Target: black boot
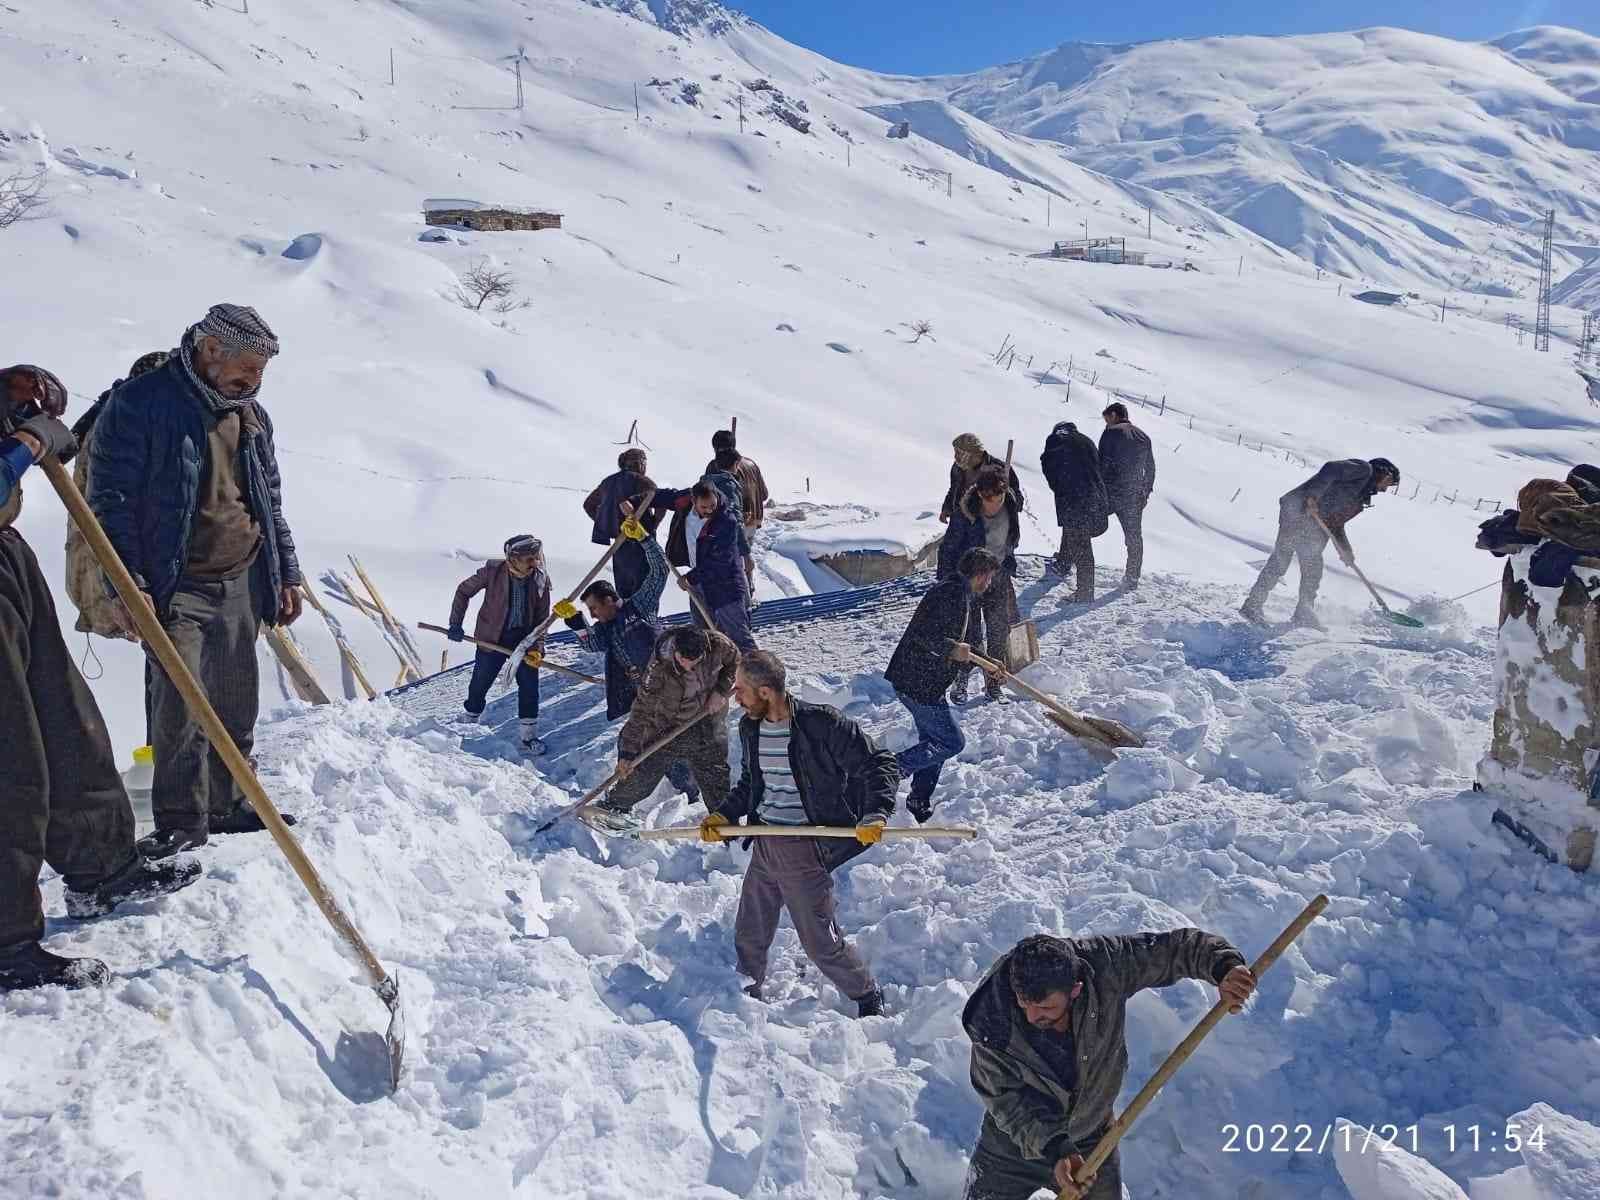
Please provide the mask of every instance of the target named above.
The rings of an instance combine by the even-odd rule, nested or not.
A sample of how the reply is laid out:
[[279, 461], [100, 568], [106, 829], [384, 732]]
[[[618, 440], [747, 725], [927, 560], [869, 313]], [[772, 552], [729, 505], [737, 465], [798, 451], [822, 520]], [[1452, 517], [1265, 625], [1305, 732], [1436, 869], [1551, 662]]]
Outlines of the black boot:
[[0, 992], [50, 986], [78, 989], [104, 985], [111, 975], [105, 963], [93, 958], [67, 958], [48, 953], [36, 940], [0, 948]]
[[884, 1016], [884, 996], [881, 988], [875, 988], [862, 997], [857, 998], [858, 1011], [857, 1018], [878, 1017]]
[[919, 824], [925, 824], [933, 815], [931, 796], [925, 796], [914, 793], [907, 798], [907, 810]]
[[[244, 834], [265, 831], [265, 824], [248, 803], [242, 803], [230, 813], [221, 817], [213, 815], [209, 818], [208, 829], [210, 835]], [[297, 818], [287, 813], [279, 814], [287, 826], [297, 825]]]
[[757, 1001], [764, 1001], [761, 984], [756, 983], [752, 983], [742, 988], [745, 995]]
[[141, 858], [154, 861], [168, 858], [176, 854], [201, 847], [207, 843], [208, 835], [206, 830], [165, 829], [156, 831], [139, 840], [135, 848]]
[[93, 918], [109, 913], [120, 903], [150, 899], [175, 892], [196, 881], [202, 873], [199, 864], [192, 861], [175, 862], [151, 861], [137, 855], [126, 866], [91, 888], [78, 890], [69, 887], [64, 894], [68, 916], [77, 919]]

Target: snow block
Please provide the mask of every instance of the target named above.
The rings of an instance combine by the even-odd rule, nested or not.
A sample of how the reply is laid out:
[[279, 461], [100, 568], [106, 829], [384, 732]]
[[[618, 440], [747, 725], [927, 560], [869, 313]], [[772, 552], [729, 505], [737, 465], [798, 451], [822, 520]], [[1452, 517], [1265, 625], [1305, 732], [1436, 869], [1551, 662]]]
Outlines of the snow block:
[[1129, 808], [1168, 792], [1189, 790], [1199, 779], [1199, 774], [1181, 763], [1175, 762], [1158, 748], [1119, 750], [1115, 761], [1108, 767], [1101, 785], [1101, 804], [1104, 809], [1117, 810]]
[[1354, 1200], [1469, 1200], [1466, 1194], [1446, 1176], [1424, 1160], [1397, 1146], [1384, 1143], [1376, 1137], [1369, 1139], [1364, 1127], [1340, 1119], [1333, 1140], [1335, 1166]]
[[[1538, 1103], [1512, 1118], [1508, 1125], [1515, 1125], [1523, 1142], [1522, 1154], [1539, 1200], [1591, 1200], [1600, 1195], [1600, 1128], [1562, 1113], [1545, 1103]], [[1542, 1132], [1542, 1138], [1535, 1138], [1534, 1130]]]

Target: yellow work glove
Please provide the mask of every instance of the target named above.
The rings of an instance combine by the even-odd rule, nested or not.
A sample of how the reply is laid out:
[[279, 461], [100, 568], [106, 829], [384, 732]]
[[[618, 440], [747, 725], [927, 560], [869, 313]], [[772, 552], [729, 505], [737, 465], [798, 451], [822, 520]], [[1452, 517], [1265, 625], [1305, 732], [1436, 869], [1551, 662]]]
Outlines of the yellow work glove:
[[572, 619], [578, 615], [578, 611], [573, 602], [567, 599], [562, 599], [556, 603], [553, 609], [555, 617], [564, 621]]
[[721, 830], [730, 824], [727, 818], [718, 812], [710, 812], [700, 823], [700, 839], [707, 843], [723, 843], [726, 839]]
[[621, 524], [621, 532], [628, 539], [634, 541], [642, 541], [648, 536], [647, 531], [640, 521], [635, 518], [628, 518]]
[[886, 824], [886, 817], [879, 815], [865, 818], [857, 824], [855, 831], [856, 839], [862, 844], [868, 846], [874, 845], [881, 841], [884, 835]]
[[525, 655], [523, 661], [524, 665], [535, 669], [539, 668], [544, 660], [543, 652], [537, 648], [529, 650]]

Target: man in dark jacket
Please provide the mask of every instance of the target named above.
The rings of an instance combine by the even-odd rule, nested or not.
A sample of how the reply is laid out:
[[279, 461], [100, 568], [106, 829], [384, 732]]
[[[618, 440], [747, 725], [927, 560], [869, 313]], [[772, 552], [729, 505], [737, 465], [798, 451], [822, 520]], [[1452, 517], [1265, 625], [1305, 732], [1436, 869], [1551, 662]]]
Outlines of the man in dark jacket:
[[[726, 635], [741, 651], [757, 648], [751, 629], [748, 578], [744, 564], [746, 546], [738, 510], [708, 477], [687, 490], [659, 489], [655, 505], [676, 512], [669, 534], [667, 560], [690, 569], [680, 580], [681, 587], [698, 595], [710, 615], [715, 629]], [[706, 622], [697, 605], [694, 610], [694, 621], [704, 628]]]
[[[973, 594], [974, 611], [967, 641], [984, 646], [985, 655], [1002, 664], [1006, 661], [1010, 628], [1020, 620], [1014, 583], [1017, 570], [1015, 552], [1020, 540], [1020, 505], [1008, 490], [1002, 468], [987, 465], [978, 472], [975, 482], [959, 506], [963, 521], [953, 522], [945, 539], [957, 547], [957, 564], [971, 548], [983, 548], [1001, 564], [990, 586]], [[969, 665], [958, 674], [951, 698], [956, 704], [965, 704], [973, 667]], [[1003, 697], [999, 681], [991, 678], [985, 687], [988, 700], [995, 701]]]
[[[584, 510], [593, 522], [591, 539], [595, 545], [609, 546], [618, 538], [624, 518], [622, 506], [625, 502], [637, 507], [646, 494], [655, 490], [655, 484], [647, 475], [647, 457], [645, 451], [636, 447], [623, 451], [618, 458], [618, 470], [600, 483], [583, 502]], [[619, 547], [611, 564], [617, 592], [624, 596], [633, 595], [640, 587], [648, 571], [642, 540], [629, 539]], [[660, 520], [660, 511], [653, 507], [639, 518], [652, 537]]]
[[12, 524], [21, 507], [20, 481], [25, 471], [48, 453], [69, 460], [77, 444], [59, 418], [65, 412], [66, 391], [52, 373], [22, 365], [0, 371], [0, 749], [0, 992], [51, 985], [73, 988], [105, 983], [110, 971], [99, 959], [58, 957], [42, 948], [45, 924], [37, 877], [46, 861], [64, 877], [68, 916], [83, 918], [105, 914], [118, 905], [175, 891], [198, 878], [199, 866], [191, 861], [149, 863], [135, 849], [133, 812], [119, 776], [103, 717], [63, 640], [53, 598], [32, 551]]
[[1042, 1187], [1084, 1200], [1121, 1200], [1120, 1155], [1115, 1151], [1081, 1191], [1071, 1177], [1108, 1128], [1129, 1063], [1125, 1032], [1127, 1001], [1140, 991], [1194, 979], [1214, 984], [1236, 1014], [1254, 991], [1256, 981], [1238, 950], [1219, 935], [1188, 929], [1068, 940], [1041, 934], [1028, 937], [996, 962], [964, 1006], [963, 1025], [972, 1043], [971, 1080], [986, 1110], [970, 1166], [964, 1200], [1026, 1200]]
[[856, 1002], [858, 1017], [883, 1016], [883, 997], [872, 973], [841, 933], [836, 921], [831, 871], [879, 841], [894, 807], [899, 772], [892, 755], [878, 748], [861, 727], [832, 708], [803, 702], [787, 692], [785, 664], [770, 652], [756, 651], [741, 657], [735, 691], [745, 715], [739, 728], [743, 764], [740, 780], [725, 802], [709, 811], [701, 826], [703, 840], [715, 843], [737, 835], [737, 823], [855, 826], [856, 838], [756, 837], [734, 926], [739, 971], [753, 981], [746, 991], [759, 1000], [781, 911], [787, 908], [805, 953], [844, 995]]
[[964, 553], [956, 577], [937, 582], [922, 599], [893, 655], [885, 676], [912, 717], [920, 741], [896, 755], [900, 774], [913, 780], [906, 807], [920, 824], [932, 817], [932, 798], [945, 762], [961, 753], [966, 743], [945, 695], [954, 680], [970, 668], [969, 628], [976, 603], [999, 576], [1002, 566], [988, 550], [975, 546]]
[[[91, 449], [89, 501], [100, 523], [242, 753], [250, 754], [260, 701], [255, 641], [260, 624], [289, 625], [301, 612], [301, 571], [283, 509], [271, 421], [257, 399], [266, 367], [279, 350], [277, 338], [253, 309], [221, 303], [189, 330], [167, 364], [113, 391], [98, 421]], [[156, 831], [141, 842], [148, 857], [166, 855], [204, 844], [209, 834], [252, 832], [264, 829], [172, 682], [151, 656], [150, 705], [155, 763], [152, 802]]]
[[[939, 513], [939, 521], [950, 525], [940, 549], [937, 566], [937, 576], [942, 579], [955, 575], [962, 551], [970, 544], [962, 527], [967, 519], [960, 505], [974, 484], [980, 470], [990, 466], [1006, 472], [1006, 463], [987, 452], [978, 436], [972, 433], [964, 433], [953, 439], [954, 461], [951, 468], [948, 488]], [[1007, 472], [1007, 484], [1019, 510], [1027, 506], [1015, 469]]]
[[1130, 420], [1126, 406], [1115, 401], [1102, 411], [1106, 426], [1100, 437], [1098, 449], [1100, 466], [1110, 508], [1117, 517], [1125, 539], [1127, 558], [1123, 587], [1131, 590], [1137, 588], [1142, 571], [1143, 550], [1142, 517], [1155, 483], [1155, 466], [1150, 438]]
[[[458, 643], [465, 639], [463, 623], [472, 596], [484, 593], [475, 629], [474, 639], [512, 649], [545, 623], [551, 613], [551, 584], [543, 566], [542, 541], [524, 533], [506, 540], [503, 559], [490, 561], [457, 587], [450, 615], [448, 638]], [[519, 741], [523, 753], [536, 757], [546, 752], [545, 744], [537, 735], [540, 693], [538, 669], [544, 650], [542, 639], [527, 650], [515, 673], [518, 695]], [[474, 669], [464, 705], [467, 723], [477, 723], [486, 706], [488, 692], [510, 656], [478, 645]]]
[[1076, 572], [1075, 603], [1088, 603], [1094, 600], [1095, 568], [1092, 539], [1107, 531], [1110, 505], [1100, 468], [1098, 451], [1094, 442], [1078, 430], [1072, 421], [1056, 424], [1041, 455], [1041, 469], [1056, 499], [1057, 520], [1062, 532], [1061, 546], [1052, 566], [1063, 577], [1069, 569]]
[[[672, 776], [674, 763], [685, 763], [711, 811], [726, 803], [729, 787], [727, 705], [733, 690], [739, 653], [730, 640], [716, 631], [680, 625], [658, 638], [628, 719], [619, 734], [617, 749], [618, 781], [607, 796], [594, 806], [599, 819], [618, 818], [619, 826], [627, 823], [633, 807], [651, 795], [664, 777]], [[645, 756], [645, 752], [652, 744], [693, 720], [693, 724], [662, 749]], [[680, 776], [674, 776], [674, 785], [681, 787]]]
[[764, 510], [771, 498], [759, 467], [755, 461], [743, 455], [737, 448], [735, 431], [719, 430], [712, 437], [714, 456], [705, 469], [708, 477], [717, 472], [726, 472], [737, 482], [740, 492], [746, 573], [752, 598], [754, 594], [754, 560], [751, 540], [764, 523]]
[[1328, 461], [1314, 476], [1280, 498], [1280, 521], [1276, 542], [1240, 612], [1255, 624], [1265, 624], [1264, 604], [1269, 595], [1286, 574], [1292, 560], [1299, 558], [1300, 580], [1298, 603], [1291, 619], [1294, 624], [1316, 629], [1324, 628], [1314, 611], [1323, 571], [1323, 552], [1331, 537], [1343, 564], [1353, 567], [1354, 557], [1346, 532], [1348, 522], [1370, 507], [1374, 495], [1399, 485], [1399, 470], [1387, 458], [1355, 459]]

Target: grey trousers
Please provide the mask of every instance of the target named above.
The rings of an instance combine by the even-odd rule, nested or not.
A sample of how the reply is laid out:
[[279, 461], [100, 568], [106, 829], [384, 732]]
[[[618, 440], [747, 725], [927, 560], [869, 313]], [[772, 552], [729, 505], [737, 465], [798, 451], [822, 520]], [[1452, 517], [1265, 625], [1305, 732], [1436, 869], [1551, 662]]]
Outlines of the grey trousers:
[[752, 859], [744, 879], [735, 924], [735, 940], [739, 971], [759, 986], [765, 979], [770, 949], [777, 932], [781, 912], [787, 908], [806, 955], [847, 998], [860, 999], [877, 988], [872, 973], [841, 932], [836, 921], [833, 882], [819, 855], [816, 839], [801, 837], [754, 838]]
[[1315, 520], [1294, 503], [1281, 507], [1279, 528], [1273, 552], [1264, 565], [1248, 599], [1251, 606], [1260, 606], [1284, 577], [1293, 561], [1298, 558], [1300, 571], [1299, 590], [1299, 604], [1307, 608], [1315, 604], [1323, 574], [1323, 554], [1330, 538]]
[[1096, 577], [1093, 539], [1088, 530], [1078, 526], [1063, 526], [1057, 560], [1058, 566], [1064, 572], [1069, 565], [1075, 572], [1075, 586], [1074, 600], [1078, 602], [1088, 602], [1093, 600]]
[[46, 925], [36, 880], [45, 861], [61, 873], [70, 888], [88, 889], [113, 874], [134, 859], [134, 816], [118, 773], [104, 720], [64, 641], [49, 587], [29, 547], [13, 529], [0, 530], [0, 760], [4, 781], [0, 788], [0, 946], [41, 939]]
[[718, 811], [728, 799], [730, 785], [730, 772], [728, 762], [728, 732], [725, 714], [718, 713], [704, 717], [661, 750], [639, 762], [631, 775], [613, 788], [603, 802], [604, 807], [626, 812], [651, 795], [664, 777], [670, 777], [675, 787], [683, 785], [682, 763], [701, 790], [708, 813]]
[[[162, 622], [178, 651], [242, 753], [250, 756], [259, 708], [259, 671], [255, 648], [259, 626], [248, 573], [227, 581], [183, 581]], [[155, 759], [151, 801], [156, 830], [205, 831], [211, 817], [224, 817], [246, 801], [227, 769], [160, 664], [151, 656], [150, 689], [152, 737]]]
[[[985, 1116], [967, 1174], [964, 1200], [1030, 1200], [1036, 1191], [1047, 1189], [1053, 1197], [1057, 1191], [1053, 1174], [1056, 1162], [1025, 1159], [1016, 1145]], [[1095, 1181], [1087, 1195], [1087, 1200], [1121, 1200], [1120, 1149], [1113, 1152], [1097, 1173]], [[1087, 1157], [1099, 1140], [1098, 1135], [1075, 1147], [1074, 1152]]]
[[[1011, 627], [1019, 618], [1014, 585], [1010, 576], [1003, 568], [994, 578], [988, 590], [972, 598], [967, 627], [967, 643], [988, 657], [1004, 666], [1008, 665], [1008, 643]], [[977, 667], [971, 663], [963, 669], [962, 680], [969, 679]]]
[[1145, 503], [1135, 501], [1118, 507], [1114, 511], [1123, 533], [1126, 549], [1125, 581], [1137, 582], [1141, 577], [1144, 552], [1142, 529], [1142, 517]]
[[[741, 652], [757, 649], [757, 644], [753, 636], [748, 590], [743, 598], [714, 609], [707, 605], [712, 621], [712, 627], [729, 638]], [[708, 627], [698, 604], [692, 604], [693, 622], [699, 629]], [[704, 595], [697, 590], [696, 594], [704, 604]]]

